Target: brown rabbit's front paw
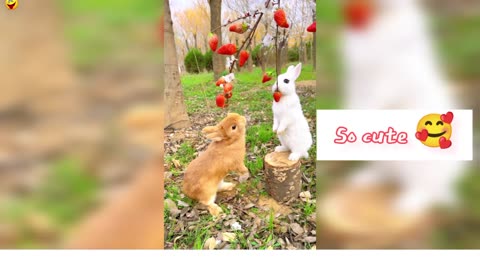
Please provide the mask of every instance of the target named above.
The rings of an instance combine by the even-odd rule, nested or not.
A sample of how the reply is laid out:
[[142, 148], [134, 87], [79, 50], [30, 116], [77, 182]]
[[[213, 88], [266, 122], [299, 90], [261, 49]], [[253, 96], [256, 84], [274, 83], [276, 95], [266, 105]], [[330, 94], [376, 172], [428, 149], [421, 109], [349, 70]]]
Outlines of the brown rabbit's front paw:
[[234, 189], [235, 188], [235, 184], [234, 183], [224, 182], [222, 179], [222, 181], [219, 185], [218, 190], [219, 192], [224, 191], [230, 191]]
[[240, 176], [239, 175], [238, 181], [241, 183], [247, 180], [250, 176], [249, 172], [248, 172], [244, 174]]
[[208, 209], [211, 215], [215, 217], [219, 216], [223, 211], [217, 204], [213, 204], [208, 206]]

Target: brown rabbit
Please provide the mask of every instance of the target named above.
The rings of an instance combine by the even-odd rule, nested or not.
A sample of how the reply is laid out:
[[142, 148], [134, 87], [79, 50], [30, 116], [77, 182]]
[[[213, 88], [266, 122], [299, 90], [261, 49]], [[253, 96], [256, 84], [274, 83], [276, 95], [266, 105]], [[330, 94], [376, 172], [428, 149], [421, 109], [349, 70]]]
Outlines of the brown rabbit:
[[205, 127], [202, 131], [207, 137], [213, 141], [208, 147], [206, 151], [202, 153], [194, 160], [190, 163], [185, 172], [183, 184], [183, 192], [192, 199], [194, 199], [207, 206], [210, 213], [214, 216], [221, 214], [222, 210], [215, 202], [217, 191], [232, 190], [236, 186], [232, 183], [227, 183], [223, 181], [224, 177], [231, 171], [237, 172], [241, 174], [239, 180], [243, 181], [249, 178], [249, 172], [243, 161], [246, 153], [245, 141], [246, 125], [246, 118], [236, 113], [229, 113], [225, 119], [215, 126]]

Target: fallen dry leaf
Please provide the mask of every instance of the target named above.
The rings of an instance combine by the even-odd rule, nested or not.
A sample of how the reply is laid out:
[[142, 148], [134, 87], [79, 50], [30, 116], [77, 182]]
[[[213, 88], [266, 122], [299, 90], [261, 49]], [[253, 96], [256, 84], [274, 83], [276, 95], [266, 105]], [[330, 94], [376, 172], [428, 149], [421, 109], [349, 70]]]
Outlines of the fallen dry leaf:
[[226, 242], [231, 242], [235, 240], [236, 238], [236, 234], [234, 233], [226, 232], [222, 232], [222, 240]]
[[172, 161], [176, 169], [177, 167], [177, 169], [180, 168], [181, 168], [181, 164], [180, 161], [176, 160], [177, 159], [172, 159]]
[[217, 242], [215, 238], [214, 237], [210, 237], [212, 238], [207, 239], [204, 245], [204, 249], [213, 250], [217, 246]]
[[306, 237], [303, 239], [303, 242], [310, 243], [315, 243], [316, 241], [316, 237], [310, 236]]
[[304, 233], [304, 229], [297, 223], [293, 223], [289, 225], [291, 226], [290, 227], [294, 233], [298, 235], [302, 235]]
[[311, 198], [312, 197], [310, 192], [308, 191], [303, 191], [305, 192], [300, 192], [299, 196], [301, 200], [306, 202], [310, 202]]

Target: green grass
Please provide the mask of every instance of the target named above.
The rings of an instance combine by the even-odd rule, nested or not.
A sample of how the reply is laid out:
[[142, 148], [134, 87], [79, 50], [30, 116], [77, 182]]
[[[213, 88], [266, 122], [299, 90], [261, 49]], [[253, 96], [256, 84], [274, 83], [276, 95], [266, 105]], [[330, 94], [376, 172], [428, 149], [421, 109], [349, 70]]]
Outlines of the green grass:
[[[134, 58], [143, 58], [136, 61], [144, 61], [145, 56], [132, 55], [145, 53], [137, 47], [147, 48], [146, 47], [152, 38], [156, 34], [155, 30], [163, 8], [160, 2], [155, 0], [138, 1], [134, 0], [125, 0], [121, 1], [109, 0], [102, 1], [94, 0], [83, 0], [61, 1], [57, 0], [62, 8], [66, 22], [64, 29], [66, 36], [72, 47], [72, 57], [76, 67], [82, 70], [87, 70], [95, 67], [120, 55], [130, 54]], [[160, 58], [160, 52], [155, 50], [150, 50], [147, 55], [156, 59]]]
[[[250, 172], [250, 179], [242, 183], [237, 184], [237, 198], [268, 196], [264, 186], [263, 165], [263, 156], [272, 151], [274, 146], [278, 144], [278, 140], [272, 129], [272, 97], [271, 88], [274, 82], [261, 83], [262, 73], [260, 68], [254, 68], [251, 73], [246, 70], [235, 73], [233, 96], [230, 101], [228, 111], [235, 112], [248, 116], [246, 139], [247, 155], [245, 163]], [[199, 74], [185, 74], [181, 79], [187, 111], [193, 119], [205, 114], [214, 115], [215, 121], [218, 121], [225, 116], [225, 112], [215, 106], [215, 96], [223, 91], [220, 87], [215, 86], [212, 73], [201, 73]], [[274, 212], [264, 210], [256, 206], [247, 210], [260, 218], [263, 225], [249, 237], [249, 228], [244, 228], [244, 231], [235, 231], [236, 239], [230, 243], [230, 247], [246, 249], [251, 247], [257, 249], [280, 248], [279, 238], [281, 234], [277, 229], [279, 222], [289, 222], [286, 216], [276, 217]], [[195, 223], [194, 229], [188, 232], [182, 233], [175, 231], [178, 220], [170, 218], [166, 215], [165, 224], [168, 229], [166, 243], [176, 240], [172, 248], [202, 248], [208, 238], [218, 236], [211, 230], [224, 231], [229, 231], [230, 228], [226, 228], [220, 223], [216, 223], [207, 215], [201, 215]], [[181, 200], [194, 207], [195, 202], [188, 201], [178, 188], [184, 168], [195, 157], [193, 153], [194, 145], [184, 141], [174, 154], [167, 153], [166, 160], [167, 166], [172, 174], [172, 179], [167, 180], [166, 189], [166, 197], [176, 201]], [[315, 99], [310, 96], [300, 96], [305, 116], [310, 119], [315, 117]], [[315, 205], [300, 202], [293, 206], [299, 215], [299, 219], [305, 219], [315, 211]], [[301, 75], [297, 81], [310, 80], [315, 80], [315, 74], [311, 64], [305, 64], [303, 68]], [[314, 178], [315, 171], [314, 166], [305, 166], [304, 173]], [[227, 203], [219, 203], [226, 214], [232, 214], [231, 206]], [[311, 147], [311, 159], [305, 162], [313, 164], [315, 155], [315, 147]], [[178, 160], [183, 168], [174, 168], [173, 160]], [[312, 193], [315, 193], [315, 180], [308, 187]], [[240, 222], [242, 217], [234, 217]]]
[[435, 21], [436, 28], [440, 37], [440, 51], [444, 61], [447, 65], [447, 69], [451, 76], [464, 80], [473, 80], [478, 81], [480, 73], [480, 66], [476, 63], [479, 61], [471, 61], [474, 59], [480, 59], [480, 50], [479, 46], [480, 42], [480, 36], [477, 31], [480, 27], [480, 14], [476, 16], [460, 16], [452, 17], [438, 16]]
[[34, 229], [27, 224], [26, 219], [33, 216], [41, 216], [46, 219], [52, 228], [60, 235], [66, 232], [70, 226], [76, 222], [96, 204], [99, 187], [98, 180], [93, 176], [89, 174], [79, 161], [71, 158], [67, 158], [56, 161], [51, 167], [48, 176], [35, 193], [31, 196], [23, 197], [21, 196], [8, 201], [0, 206], [0, 223], [13, 224], [19, 229], [21, 237], [15, 245], [19, 248], [38, 248], [45, 247], [41, 239], [35, 238], [32, 234]]
[[[261, 83], [262, 77], [262, 72], [260, 68], [256, 67], [251, 72], [245, 71], [236, 74], [232, 102], [247, 102], [249, 111], [256, 111], [263, 110], [266, 106], [270, 107], [272, 99], [270, 90], [274, 82], [273, 80], [264, 84]], [[205, 72], [198, 74], [186, 74], [182, 76], [181, 81], [185, 96], [185, 100], [188, 112], [191, 114], [201, 110], [207, 105], [214, 106], [215, 98], [217, 94], [221, 93], [221, 88], [216, 86], [213, 77], [212, 73]], [[315, 80], [315, 73], [312, 65], [308, 64], [303, 66], [302, 72], [297, 81], [310, 80]], [[264, 91], [253, 92], [248, 95], [238, 97], [238, 93], [245, 92], [251, 90], [260, 90], [266, 90]], [[283, 69], [285, 71], [287, 67]]]

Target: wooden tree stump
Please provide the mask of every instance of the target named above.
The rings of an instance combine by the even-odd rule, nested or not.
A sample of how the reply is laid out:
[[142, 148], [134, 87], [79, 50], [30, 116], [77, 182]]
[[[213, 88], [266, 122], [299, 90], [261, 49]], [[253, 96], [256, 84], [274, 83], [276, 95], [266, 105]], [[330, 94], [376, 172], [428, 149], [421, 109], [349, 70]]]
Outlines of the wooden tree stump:
[[292, 161], [288, 160], [289, 152], [273, 152], [265, 156], [264, 165], [266, 184], [267, 191], [277, 202], [286, 202], [294, 198], [298, 197], [301, 189], [301, 165], [300, 161]]

